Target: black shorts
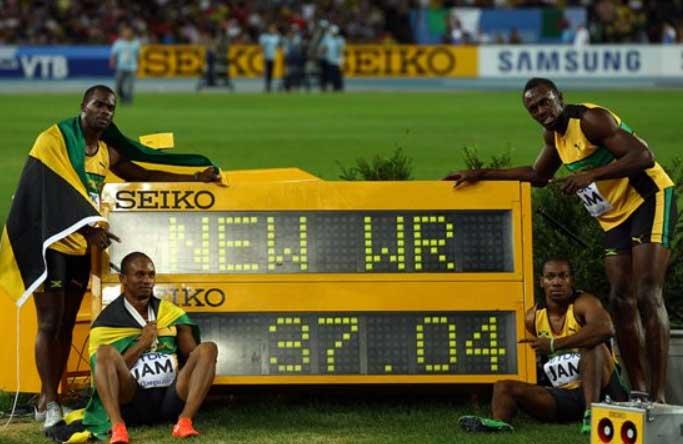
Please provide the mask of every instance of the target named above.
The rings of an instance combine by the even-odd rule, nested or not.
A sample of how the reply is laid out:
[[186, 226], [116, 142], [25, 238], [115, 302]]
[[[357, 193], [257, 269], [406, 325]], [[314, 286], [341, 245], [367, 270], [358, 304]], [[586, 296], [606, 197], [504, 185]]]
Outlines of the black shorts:
[[81, 256], [68, 255], [51, 249], [46, 249], [47, 277], [42, 287], [43, 291], [47, 291], [63, 289], [75, 290], [86, 291], [90, 274], [91, 261], [89, 255]]
[[147, 425], [166, 422], [175, 423], [184, 407], [185, 403], [179, 396], [176, 389], [176, 380], [170, 386], [164, 387], [144, 389], [138, 387], [132, 400], [128, 403], [121, 406], [121, 412], [122, 418], [127, 425]]
[[651, 243], [659, 243], [666, 248], [670, 248], [675, 228], [677, 216], [677, 207], [674, 187], [669, 187], [648, 197], [624, 222], [606, 232], [605, 243], [605, 256], [612, 256], [621, 254], [640, 244]]
[[[554, 387], [546, 387], [546, 389], [554, 399], [556, 404], [557, 420], [561, 422], [572, 422], [582, 420], [586, 406], [582, 387], [571, 389], [565, 389]], [[601, 391], [600, 398], [602, 401], [607, 396], [616, 401], [626, 401], [628, 397], [628, 392], [621, 380], [619, 371], [615, 369], [607, 386]]]

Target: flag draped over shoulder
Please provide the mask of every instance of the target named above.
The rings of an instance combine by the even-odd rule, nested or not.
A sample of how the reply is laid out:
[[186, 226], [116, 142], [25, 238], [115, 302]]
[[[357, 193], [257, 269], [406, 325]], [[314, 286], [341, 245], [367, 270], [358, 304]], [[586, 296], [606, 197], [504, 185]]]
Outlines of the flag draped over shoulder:
[[[0, 293], [5, 293], [20, 307], [46, 278], [45, 250], [52, 244], [72, 234], [85, 225], [100, 222], [107, 223], [87, 194], [85, 167], [85, 151], [86, 143], [78, 116], [53, 125], [38, 136], [25, 164], [0, 241]], [[213, 166], [212, 162], [205, 156], [169, 153], [152, 149], [124, 136], [113, 123], [103, 133], [102, 140], [114, 148], [127, 160], [169, 165], [200, 166]]]
[[[96, 357], [97, 350], [102, 345], [110, 345], [122, 354], [140, 338], [142, 330], [124, 306], [124, 297], [120, 296], [110, 303], [100, 314], [91, 327], [89, 343], [89, 360], [94, 381]], [[191, 325], [195, 340], [199, 345], [200, 341], [199, 329], [183, 310], [171, 303], [153, 297], [150, 301], [156, 315], [159, 343], [155, 352], [167, 354], [177, 353], [176, 326], [181, 325]], [[111, 424], [95, 390], [83, 414], [61, 432], [61, 441], [72, 442], [83, 442], [93, 436], [102, 440], [110, 432]], [[68, 436], [63, 436], [65, 431]]]

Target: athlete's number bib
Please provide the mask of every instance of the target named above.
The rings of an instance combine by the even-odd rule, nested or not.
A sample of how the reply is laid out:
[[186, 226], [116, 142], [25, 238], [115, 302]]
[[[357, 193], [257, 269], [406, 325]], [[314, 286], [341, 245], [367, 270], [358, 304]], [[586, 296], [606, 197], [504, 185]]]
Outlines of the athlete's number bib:
[[561, 387], [578, 380], [580, 376], [579, 366], [580, 364], [580, 353], [572, 352], [570, 353], [566, 353], [552, 357], [549, 361], [544, 364], [544, 370], [548, 378], [554, 387]]
[[170, 385], [175, 381], [178, 365], [177, 356], [174, 354], [165, 354], [153, 352], [143, 353], [137, 361], [131, 371], [131, 373], [138, 383], [138, 385], [144, 389], [158, 387], [165, 387]]
[[585, 188], [578, 190], [576, 193], [592, 217], [597, 217], [612, 209], [612, 205], [610, 203], [600, 192], [595, 182], [594, 182]]

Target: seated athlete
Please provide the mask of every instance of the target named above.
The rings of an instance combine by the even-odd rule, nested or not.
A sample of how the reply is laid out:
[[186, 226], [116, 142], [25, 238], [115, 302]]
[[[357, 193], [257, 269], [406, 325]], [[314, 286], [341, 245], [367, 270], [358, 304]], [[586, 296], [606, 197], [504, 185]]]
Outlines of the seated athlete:
[[96, 392], [86, 410], [83, 425], [95, 436], [104, 437], [111, 427], [112, 432], [110, 443], [127, 444], [129, 439], [126, 426], [178, 420], [172, 430], [172, 436], [183, 438], [200, 434], [193, 428], [192, 421], [213, 382], [217, 357], [217, 345], [212, 342], [199, 343], [198, 328], [181, 309], [171, 303], [154, 297], [155, 268], [150, 258], [143, 253], [135, 252], [128, 255], [122, 260], [120, 277], [123, 293], [103, 310], [92, 325], [90, 335], [90, 360], [93, 367]]
[[519, 409], [542, 421], [555, 421], [562, 422], [583, 420], [581, 433], [590, 433], [591, 403], [598, 402], [607, 395], [615, 401], [625, 401], [628, 393], [621, 382], [616, 361], [608, 345], [608, 341], [614, 334], [614, 327], [608, 313], [597, 298], [591, 294], [575, 290], [569, 262], [564, 259], [552, 259], [544, 264], [540, 284], [545, 296], [545, 306], [536, 306], [528, 310], [525, 321], [526, 327], [533, 338], [522, 339], [519, 343], [529, 343], [536, 352], [549, 358], [543, 368], [552, 386], [546, 387], [513, 380], [498, 381], [494, 386], [492, 404], [492, 419], [466, 415], [458, 420], [462, 428], [471, 432], [496, 431], [513, 431], [512, 426], [508, 423]]

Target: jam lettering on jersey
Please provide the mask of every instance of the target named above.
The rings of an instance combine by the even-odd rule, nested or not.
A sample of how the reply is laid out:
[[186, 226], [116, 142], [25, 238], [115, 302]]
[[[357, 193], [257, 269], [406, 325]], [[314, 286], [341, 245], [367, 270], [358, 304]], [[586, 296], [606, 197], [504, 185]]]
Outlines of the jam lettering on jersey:
[[573, 352], [569, 353], [566, 353], [552, 357], [549, 361], [544, 364], [543, 368], [550, 381], [554, 387], [561, 387], [578, 380], [580, 376], [580, 363], [581, 355], [577, 352]]
[[130, 370], [132, 375], [138, 383], [140, 387], [144, 389], [158, 387], [165, 387], [170, 385], [175, 381], [178, 365], [177, 356], [174, 354], [166, 354], [154, 352], [149, 352], [142, 355], [136, 362], [132, 369]]

